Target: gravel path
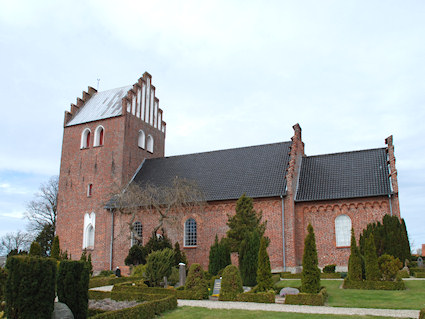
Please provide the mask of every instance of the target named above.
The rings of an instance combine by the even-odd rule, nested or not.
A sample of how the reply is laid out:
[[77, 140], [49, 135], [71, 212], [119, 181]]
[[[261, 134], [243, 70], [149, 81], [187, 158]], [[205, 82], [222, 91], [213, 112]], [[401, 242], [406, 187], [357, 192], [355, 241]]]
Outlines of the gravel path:
[[356, 315], [365, 315], [380, 316], [400, 318], [419, 318], [419, 310], [405, 310], [383, 309], [359, 308], [326, 307], [324, 306], [301, 306], [293, 305], [271, 304], [239, 302], [228, 302], [220, 301], [220, 302], [208, 300], [201, 301], [195, 300], [178, 300], [178, 306], [185, 306], [202, 307], [212, 309], [230, 309], [253, 310], [257, 310], [281, 312], [303, 313], [316, 314]]

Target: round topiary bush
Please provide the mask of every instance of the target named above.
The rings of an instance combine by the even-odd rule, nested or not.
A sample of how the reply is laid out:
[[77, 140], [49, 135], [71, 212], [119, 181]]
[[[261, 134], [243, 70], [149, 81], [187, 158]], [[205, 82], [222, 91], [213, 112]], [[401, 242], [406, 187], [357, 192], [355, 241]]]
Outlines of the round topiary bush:
[[233, 265], [228, 265], [224, 270], [222, 276], [221, 289], [219, 297], [219, 300], [224, 301], [233, 301], [237, 300], [237, 295], [243, 292], [243, 288], [240, 273], [237, 267]]
[[186, 280], [185, 286], [185, 290], [189, 290], [194, 295], [190, 296], [194, 299], [208, 299], [208, 283], [204, 277], [204, 271], [200, 264], [195, 263], [190, 266], [188, 276]]

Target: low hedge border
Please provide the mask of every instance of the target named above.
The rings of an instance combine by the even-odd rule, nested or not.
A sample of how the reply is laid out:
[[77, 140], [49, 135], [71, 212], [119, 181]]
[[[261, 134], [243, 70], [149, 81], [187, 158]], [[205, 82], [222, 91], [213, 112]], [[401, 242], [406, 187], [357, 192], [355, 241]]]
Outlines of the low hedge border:
[[135, 290], [143, 288], [148, 288], [148, 287], [144, 282], [143, 280], [134, 280], [132, 281], [128, 281], [120, 283], [114, 284], [113, 290], [116, 291], [121, 291], [131, 289], [131, 290]]
[[106, 312], [96, 315], [90, 318], [97, 319], [120, 319], [127, 318], [138, 319], [153, 318], [158, 315], [166, 311], [176, 309], [177, 307], [177, 299], [175, 295], [170, 295], [159, 299], [146, 302], [138, 305], [134, 307], [114, 311]]
[[133, 290], [126, 290], [128, 291], [123, 290], [106, 292], [102, 291], [98, 291], [90, 290], [89, 293], [89, 299], [93, 299], [96, 300], [108, 298], [118, 301], [128, 300], [147, 301], [159, 299], [163, 296], [170, 295], [174, 296], [176, 295], [175, 291], [171, 289], [155, 288], [142, 288], [137, 291]]
[[[338, 279], [342, 278], [341, 275], [341, 273], [321, 273], [320, 276], [323, 279]], [[286, 272], [281, 274], [281, 278], [286, 279], [301, 279], [302, 274], [300, 273], [293, 274], [291, 273], [286, 273]]]
[[409, 270], [411, 274], [416, 273], [425, 273], [425, 268], [413, 267], [411, 268], [409, 268]]
[[346, 279], [343, 284], [343, 288], [346, 289], [354, 289], [377, 290], [404, 290], [406, 289], [405, 284], [402, 280], [398, 281], [350, 281]]
[[318, 294], [305, 293], [301, 293], [296, 295], [287, 295], [285, 298], [285, 304], [300, 305], [304, 305], [323, 306], [327, 299], [328, 295], [326, 290], [327, 289], [323, 287]]
[[102, 287], [100, 286], [114, 285], [120, 283], [132, 281], [134, 280], [134, 278], [128, 277], [92, 277], [89, 282], [89, 288]]
[[268, 303], [275, 303], [275, 294], [272, 292], [263, 292], [255, 293], [248, 292], [244, 293], [241, 293], [237, 295], [237, 299], [238, 301], [247, 302]]
[[421, 272], [415, 272], [414, 275], [415, 278], [425, 278], [425, 273]]

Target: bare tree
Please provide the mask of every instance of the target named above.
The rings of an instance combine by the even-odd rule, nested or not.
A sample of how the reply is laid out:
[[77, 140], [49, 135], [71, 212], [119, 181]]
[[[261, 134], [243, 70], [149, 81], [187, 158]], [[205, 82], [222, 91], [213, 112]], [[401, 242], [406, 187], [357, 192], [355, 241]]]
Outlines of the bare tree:
[[50, 225], [53, 227], [53, 231], [55, 231], [56, 224], [57, 210], [57, 200], [58, 190], [59, 176], [53, 176], [45, 183], [41, 184], [39, 190], [35, 195], [35, 199], [31, 201], [27, 204], [26, 211], [24, 214], [24, 218], [28, 219], [30, 223], [29, 224], [28, 230], [37, 232], [41, 232], [45, 225]]
[[29, 246], [33, 239], [32, 235], [29, 233], [18, 230], [16, 233], [8, 233], [0, 238], [0, 251], [5, 255], [6, 255], [11, 251], [16, 249], [17, 250], [28, 250]]
[[137, 215], [140, 210], [144, 210], [149, 214], [158, 214], [158, 223], [154, 230], [155, 235], [160, 229], [164, 231], [169, 226], [177, 226], [178, 217], [182, 212], [201, 210], [206, 204], [203, 193], [194, 181], [189, 180], [176, 177], [172, 182], [170, 186], [156, 186], [149, 184], [142, 187], [134, 183], [130, 185], [117, 195], [115, 195], [112, 203], [109, 203], [115, 210], [122, 214], [130, 216], [128, 226], [135, 239], [142, 241], [140, 237], [134, 229], [134, 222]]

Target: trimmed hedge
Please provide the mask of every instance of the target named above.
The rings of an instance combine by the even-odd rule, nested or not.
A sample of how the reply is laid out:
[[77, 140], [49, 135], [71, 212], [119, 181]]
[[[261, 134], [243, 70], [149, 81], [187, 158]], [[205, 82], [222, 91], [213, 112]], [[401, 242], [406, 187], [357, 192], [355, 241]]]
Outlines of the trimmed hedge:
[[100, 286], [114, 285], [120, 283], [132, 281], [134, 281], [134, 278], [126, 277], [116, 277], [115, 275], [108, 277], [101, 276], [98, 276], [90, 278], [89, 284], [89, 288], [102, 287]]
[[144, 288], [148, 288], [148, 287], [144, 282], [143, 280], [137, 280], [135, 281], [127, 282], [115, 284], [113, 288], [113, 291], [129, 291], [127, 290], [136, 291], [140, 291], [140, 289]]
[[425, 273], [425, 268], [424, 268], [413, 267], [409, 268], [411, 274], [416, 273]]
[[347, 279], [345, 279], [343, 284], [343, 288], [346, 289], [354, 289], [377, 290], [404, 290], [406, 289], [405, 284], [402, 280], [400, 281], [350, 281]]
[[175, 290], [176, 292], [177, 299], [195, 300], [199, 300], [198, 292], [197, 294], [196, 292], [189, 290]]
[[263, 292], [255, 293], [248, 292], [244, 293], [241, 293], [237, 295], [237, 299], [238, 301], [247, 302], [268, 303], [275, 303], [275, 296], [274, 292]]
[[168, 296], [162, 297], [161, 298], [143, 303], [133, 307], [120, 310], [112, 311], [99, 314], [90, 318], [97, 319], [121, 319], [125, 318], [140, 319], [153, 318], [158, 315], [166, 311], [176, 309], [177, 307], [177, 298], [173, 295]]
[[328, 296], [326, 289], [327, 288], [321, 288], [320, 292], [318, 294], [302, 293], [301, 293], [297, 295], [289, 295], [285, 296], [285, 304], [302, 305], [304, 305], [323, 306]]
[[[321, 279], [337, 279], [342, 278], [341, 275], [341, 273], [321, 273], [320, 276]], [[301, 279], [301, 273], [291, 274], [293, 273], [288, 272], [284, 272], [280, 274], [283, 279]]]
[[50, 258], [46, 258], [25, 256], [14, 256], [7, 259], [6, 266], [8, 273], [5, 292], [6, 308], [6, 315], [8, 319], [21, 318], [25, 319], [42, 318], [50, 319], [54, 308], [56, 271], [57, 269], [56, 260]]
[[323, 269], [323, 273], [335, 273], [336, 265], [337, 264], [329, 264], [331, 265], [326, 265]]
[[280, 274], [276, 274], [272, 275], [272, 281], [274, 285], [275, 283], [280, 281]]
[[60, 262], [59, 268], [59, 272], [57, 280], [57, 290], [58, 300], [64, 303], [69, 307], [73, 314], [75, 319], [83, 319], [87, 318], [88, 302], [89, 270], [84, 261], [64, 260]]
[[425, 273], [421, 272], [416, 272], [415, 274], [414, 272], [414, 277], [417, 278], [425, 278]]
[[[142, 292], [126, 291], [120, 291], [116, 292], [114, 291], [110, 292], [94, 291], [90, 290], [89, 293], [89, 299], [98, 300], [109, 298], [113, 300], [120, 301], [130, 300], [143, 301], [147, 301], [156, 300], [168, 294], [162, 294]], [[171, 289], [171, 293], [167, 295], [175, 295]]]

